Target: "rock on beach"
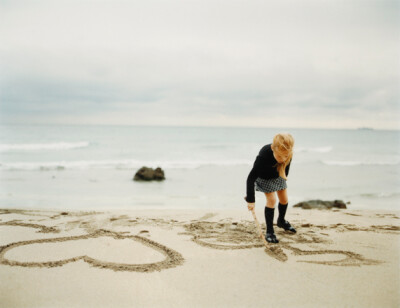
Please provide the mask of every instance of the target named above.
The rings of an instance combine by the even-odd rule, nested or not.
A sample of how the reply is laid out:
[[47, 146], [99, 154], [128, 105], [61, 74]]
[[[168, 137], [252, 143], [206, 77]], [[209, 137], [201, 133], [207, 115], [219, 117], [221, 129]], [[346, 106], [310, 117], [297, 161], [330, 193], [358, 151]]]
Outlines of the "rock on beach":
[[165, 180], [165, 175], [163, 170], [159, 167], [155, 169], [144, 166], [143, 165], [136, 173], [133, 179], [135, 181], [151, 181], [155, 180], [158, 181]]

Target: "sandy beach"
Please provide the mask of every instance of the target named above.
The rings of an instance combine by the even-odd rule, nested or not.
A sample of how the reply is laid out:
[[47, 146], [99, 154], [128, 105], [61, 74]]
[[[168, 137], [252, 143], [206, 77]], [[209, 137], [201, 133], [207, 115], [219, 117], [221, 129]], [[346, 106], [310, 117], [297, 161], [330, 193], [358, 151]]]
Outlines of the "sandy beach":
[[[396, 211], [348, 210], [308, 210], [289, 208], [287, 218], [297, 230], [297, 234], [290, 234], [274, 226], [280, 243], [266, 248], [260, 239], [251, 213], [245, 207], [235, 210], [161, 210], [71, 211], [12, 209], [0, 209], [0, 307], [7, 307], [389, 307], [400, 306], [399, 259], [400, 212]], [[259, 220], [265, 228], [262, 206], [257, 206], [256, 211]]]

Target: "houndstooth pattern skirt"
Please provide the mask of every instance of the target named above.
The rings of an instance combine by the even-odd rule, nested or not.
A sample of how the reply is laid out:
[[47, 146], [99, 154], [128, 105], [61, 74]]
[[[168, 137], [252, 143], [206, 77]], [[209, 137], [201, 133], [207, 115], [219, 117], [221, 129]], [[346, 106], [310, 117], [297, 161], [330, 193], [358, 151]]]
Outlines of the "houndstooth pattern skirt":
[[270, 179], [263, 179], [258, 177], [255, 182], [255, 190], [260, 192], [269, 193], [285, 189], [287, 188], [286, 180], [281, 177]]

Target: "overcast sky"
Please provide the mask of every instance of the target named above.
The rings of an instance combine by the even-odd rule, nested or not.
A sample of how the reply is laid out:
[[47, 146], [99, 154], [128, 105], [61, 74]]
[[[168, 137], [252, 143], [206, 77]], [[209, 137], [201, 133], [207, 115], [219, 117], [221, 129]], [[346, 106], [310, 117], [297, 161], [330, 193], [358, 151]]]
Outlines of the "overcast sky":
[[79, 1], [68, 0], [32, 1], [0, 1], [0, 121], [6, 123], [165, 125], [354, 128], [367, 126], [376, 128], [400, 129], [400, 93], [400, 14], [399, 1], [337, 0], [294, 1], [276, 0], [185, 0]]

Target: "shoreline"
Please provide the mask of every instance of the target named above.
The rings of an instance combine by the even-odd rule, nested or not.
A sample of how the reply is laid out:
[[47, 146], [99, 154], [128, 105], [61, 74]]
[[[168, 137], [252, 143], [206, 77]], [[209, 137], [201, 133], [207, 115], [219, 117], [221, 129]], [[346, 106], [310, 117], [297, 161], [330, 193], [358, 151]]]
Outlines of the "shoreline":
[[[106, 210], [110, 209], [163, 208], [209, 208], [214, 206], [220, 209], [233, 209], [245, 206], [243, 198], [246, 193], [246, 179], [251, 167], [245, 166], [205, 166], [197, 169], [165, 169], [167, 180], [159, 182], [139, 182], [131, 181], [136, 170], [124, 169], [100, 169], [49, 171], [1, 171], [1, 180], [3, 192], [0, 197], [0, 204], [4, 204], [14, 208], [19, 208], [28, 206], [32, 208], [54, 208], [56, 204], [60, 210], [67, 208], [77, 210], [81, 207]], [[396, 205], [400, 204], [400, 196], [397, 191], [395, 174], [374, 186], [372, 182], [368, 182], [369, 175], [377, 173], [379, 179], [383, 171], [377, 165], [366, 168], [358, 166], [351, 167], [351, 173], [347, 182], [343, 182], [343, 171], [335, 168], [304, 164], [299, 164], [291, 166], [291, 174], [288, 181], [288, 192], [290, 205], [313, 199], [333, 200], [339, 199], [346, 203], [351, 202], [349, 209], [375, 209], [377, 205], [388, 210], [397, 210]], [[265, 195], [256, 191], [256, 204], [265, 206]], [[306, 176], [311, 169], [312, 173]], [[358, 187], [353, 190], [349, 187]], [[388, 182], [392, 184], [384, 186]]]

